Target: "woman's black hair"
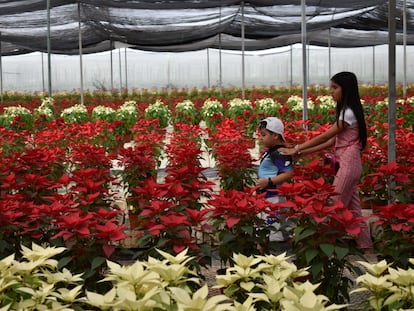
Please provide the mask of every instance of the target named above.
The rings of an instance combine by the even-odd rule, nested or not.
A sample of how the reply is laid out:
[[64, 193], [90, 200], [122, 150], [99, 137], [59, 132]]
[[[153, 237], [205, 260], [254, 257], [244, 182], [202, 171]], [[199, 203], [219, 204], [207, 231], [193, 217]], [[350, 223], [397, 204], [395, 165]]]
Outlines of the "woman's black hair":
[[341, 87], [342, 91], [342, 96], [341, 100], [337, 102], [336, 111], [336, 119], [338, 123], [339, 121], [340, 114], [344, 115], [346, 108], [350, 108], [353, 112], [357, 120], [359, 132], [359, 140], [363, 150], [367, 143], [367, 131], [363, 108], [361, 102], [359, 93], [358, 84], [357, 78], [354, 73], [350, 72], [341, 72], [334, 75], [331, 79], [331, 81], [337, 84]]

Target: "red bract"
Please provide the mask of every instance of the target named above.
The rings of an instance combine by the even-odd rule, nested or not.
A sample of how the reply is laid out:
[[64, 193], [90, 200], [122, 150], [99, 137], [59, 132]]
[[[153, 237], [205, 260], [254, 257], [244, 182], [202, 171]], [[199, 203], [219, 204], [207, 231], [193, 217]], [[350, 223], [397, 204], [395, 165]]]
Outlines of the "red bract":
[[286, 214], [295, 222], [299, 224], [306, 223], [308, 227], [313, 227], [318, 234], [318, 239], [322, 239], [329, 232], [330, 237], [335, 236], [340, 237], [349, 233], [353, 235], [359, 234], [359, 223], [366, 219], [353, 217], [351, 213], [343, 206], [342, 202], [330, 203], [330, 199], [334, 194], [334, 187], [322, 178], [315, 180], [306, 180], [302, 181], [300, 187], [296, 184], [284, 184], [278, 189], [281, 196], [287, 197], [287, 202], [275, 204], [281, 207], [290, 209]]
[[378, 206], [374, 212], [374, 216], [378, 218], [375, 223], [381, 226], [386, 226], [390, 228], [395, 231], [409, 231], [414, 229], [414, 204], [405, 204], [394, 203], [384, 206]]
[[226, 190], [231, 189], [241, 190], [245, 187], [253, 186], [254, 182], [253, 177], [253, 159], [249, 151], [250, 144], [249, 140], [239, 126], [233, 119], [225, 118], [221, 123], [217, 124], [215, 133], [210, 132], [208, 142], [212, 147], [213, 153], [220, 178], [221, 187]]
[[241, 219], [246, 220], [254, 218], [261, 212], [272, 212], [268, 209], [273, 205], [264, 199], [264, 195], [252, 195], [250, 190], [240, 191], [232, 189], [229, 190], [222, 190], [217, 194], [213, 195], [212, 199], [209, 199], [207, 203], [211, 206], [212, 218], [222, 218], [228, 228], [231, 228], [237, 224]]

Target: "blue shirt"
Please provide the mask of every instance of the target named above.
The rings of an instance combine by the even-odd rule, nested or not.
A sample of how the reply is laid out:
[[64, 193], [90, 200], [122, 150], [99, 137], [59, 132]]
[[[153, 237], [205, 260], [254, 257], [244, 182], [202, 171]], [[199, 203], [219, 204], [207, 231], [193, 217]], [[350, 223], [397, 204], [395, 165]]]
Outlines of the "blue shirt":
[[[258, 178], [267, 178], [279, 175], [281, 173], [293, 170], [292, 160], [292, 156], [281, 155], [277, 150], [277, 149], [285, 146], [276, 146], [265, 150], [261, 158], [260, 163], [258, 170]], [[266, 193], [266, 197], [272, 197], [277, 195], [276, 191], [266, 191], [272, 188], [267, 188], [265, 189]], [[273, 188], [274, 190], [277, 186]]]

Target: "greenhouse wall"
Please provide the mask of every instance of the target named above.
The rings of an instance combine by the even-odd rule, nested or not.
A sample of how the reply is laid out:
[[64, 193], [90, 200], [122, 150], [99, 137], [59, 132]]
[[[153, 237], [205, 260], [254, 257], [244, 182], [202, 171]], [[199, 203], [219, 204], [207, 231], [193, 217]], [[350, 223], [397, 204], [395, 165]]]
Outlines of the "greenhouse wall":
[[[216, 86], [231, 87], [242, 87], [243, 83], [242, 72], [242, 52], [212, 49], [179, 53], [149, 52], [123, 48], [119, 48], [110, 52], [82, 55], [84, 88], [90, 91], [102, 89], [121, 88], [135, 89], [172, 88], [199, 88]], [[372, 47], [352, 48], [328, 48], [309, 46], [307, 50], [308, 76], [308, 85], [317, 84], [327, 85], [332, 74], [343, 70], [355, 72], [361, 83], [372, 84], [384, 84], [388, 82], [388, 45]], [[245, 75], [244, 82], [246, 87], [253, 86], [286, 86], [302, 84], [302, 45], [297, 45], [262, 51], [244, 53]], [[2, 57], [2, 91], [40, 91], [48, 89], [48, 55], [36, 52], [23, 55]], [[80, 57], [52, 54], [51, 61], [52, 92], [80, 90]], [[406, 84], [414, 83], [414, 46], [406, 46]], [[404, 83], [404, 47], [396, 46], [396, 79], [398, 83]]]

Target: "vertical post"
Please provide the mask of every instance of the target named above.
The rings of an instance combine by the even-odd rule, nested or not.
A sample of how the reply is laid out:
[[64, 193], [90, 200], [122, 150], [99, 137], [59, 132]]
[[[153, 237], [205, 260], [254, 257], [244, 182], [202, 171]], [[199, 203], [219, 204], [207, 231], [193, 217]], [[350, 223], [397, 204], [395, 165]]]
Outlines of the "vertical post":
[[329, 78], [332, 77], [331, 59], [331, 28], [329, 28], [328, 33], [328, 74]]
[[306, 17], [306, 0], [301, 0], [302, 24], [301, 30], [302, 44], [302, 71], [303, 78], [302, 76], [303, 86], [302, 92], [303, 102], [303, 120], [308, 120], [307, 97], [307, 53], [306, 48], [307, 44], [307, 40]]
[[44, 66], [44, 54], [45, 53], [41, 52], [41, 59], [42, 71], [41, 69], [42, 75], [42, 92], [45, 93], [46, 91], [45, 87]]
[[121, 49], [120, 47], [118, 51], [119, 53], [118, 52], [119, 60], [119, 72], [120, 88], [119, 90], [122, 94], [122, 66], [121, 53]]
[[84, 104], [84, 90], [83, 85], [84, 87], [83, 72], [83, 48], [82, 37], [81, 18], [81, 4], [78, 0], [78, 24], [79, 44], [79, 56], [80, 64], [79, 62], [80, 68], [80, 100], [81, 104]]
[[373, 48], [373, 58], [372, 56], [373, 61], [372, 65], [373, 71], [373, 85], [375, 85], [376, 81], [376, 72], [375, 68], [376, 64], [375, 51], [375, 46], [371, 47]]
[[[389, 10], [388, 21], [389, 35], [388, 50], [389, 54], [388, 83], [389, 94], [388, 101], [388, 162], [389, 163], [396, 161], [396, 137], [395, 133], [396, 129], [396, 22], [395, 18], [396, 4], [396, 0], [389, 0]], [[388, 186], [388, 195], [389, 199], [393, 199], [394, 195], [395, 182], [391, 179]]]
[[244, 101], [245, 97], [245, 34], [244, 15], [244, 1], [241, 1], [241, 42], [242, 62], [242, 98]]
[[51, 97], [52, 97], [52, 91], [51, 72], [51, 31], [50, 12], [50, 0], [48, 0], [46, 1], [47, 7], [47, 44], [48, 64], [48, 96]]
[[127, 56], [127, 48], [124, 49], [125, 66], [125, 86], [127, 92], [128, 90], [128, 73]]
[[290, 48], [290, 85], [292, 88], [293, 84], [293, 46], [291, 43]]
[[111, 39], [110, 44], [110, 71], [111, 87], [111, 93], [114, 89], [114, 83], [113, 66], [113, 42]]
[[1, 32], [0, 33], [0, 102], [3, 103], [3, 74], [2, 59], [2, 55]]
[[403, 96], [405, 100], [407, 96], [407, 56], [406, 52], [407, 42], [407, 16], [406, 9], [407, 11], [406, 4], [406, 0], [404, 0], [403, 3], [403, 19], [402, 17], [403, 23]]
[[[222, 45], [221, 36], [221, 31], [220, 29], [219, 38], [219, 84], [220, 90], [222, 87], [222, 54], [221, 43]], [[220, 4], [219, 11], [219, 23], [221, 27], [221, 6]]]
[[210, 61], [209, 48], [206, 49], [207, 55], [207, 85], [209, 89], [210, 87]]

